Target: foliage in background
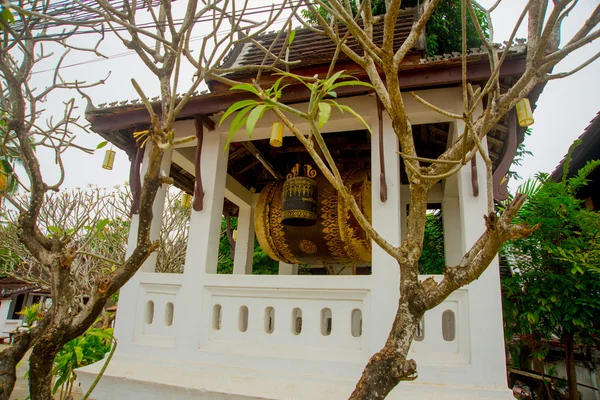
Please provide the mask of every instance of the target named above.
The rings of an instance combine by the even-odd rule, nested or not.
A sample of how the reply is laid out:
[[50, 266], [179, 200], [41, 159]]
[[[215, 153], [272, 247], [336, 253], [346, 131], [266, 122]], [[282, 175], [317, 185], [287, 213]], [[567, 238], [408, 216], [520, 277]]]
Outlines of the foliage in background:
[[41, 303], [35, 303], [30, 306], [23, 308], [18, 314], [22, 316], [24, 320], [27, 324], [29, 329], [38, 321], [44, 318], [44, 311]]
[[112, 328], [91, 328], [82, 335], [66, 343], [61, 349], [55, 359], [54, 363], [53, 374], [56, 379], [53, 389], [55, 395], [60, 388], [60, 395], [59, 400], [69, 399], [71, 395], [77, 376], [75, 369], [94, 363], [103, 359], [106, 354], [110, 351], [114, 341]]
[[[520, 211], [519, 221], [540, 226], [531, 236], [514, 241], [506, 246], [507, 255], [514, 257], [513, 276], [503, 280], [505, 332], [509, 341], [514, 337], [520, 338], [522, 344], [532, 348], [534, 358], [543, 359], [549, 348], [547, 340], [558, 338], [566, 348], [567, 370], [571, 364], [574, 372], [573, 344], [590, 343], [599, 344], [600, 318], [600, 213], [586, 209], [583, 201], [576, 197], [577, 191], [589, 182], [586, 178], [593, 169], [600, 165], [600, 160], [587, 163], [574, 177], [557, 182], [552, 181], [548, 174], [538, 174], [535, 183], [531, 182], [519, 191], [529, 191], [530, 198]], [[565, 165], [568, 169], [568, 160]]]
[[[221, 231], [219, 245], [219, 251], [217, 273], [222, 274], [232, 274], [234, 261], [231, 257], [231, 247], [226, 232], [226, 221], [224, 217], [221, 222]], [[260, 246], [255, 238], [254, 244], [253, 261], [253, 274], [263, 274], [274, 275], [278, 274], [278, 269], [279, 265], [277, 261], [271, 259], [268, 256]], [[230, 222], [232, 231], [237, 228], [237, 217], [231, 217]]]
[[426, 221], [423, 245], [423, 250], [419, 262], [419, 274], [442, 274], [445, 265], [444, 242], [444, 238], [442, 214], [441, 209], [427, 214]]
[[[427, 23], [425, 31], [428, 56], [447, 54], [454, 52], [461, 52], [461, 34], [462, 30], [461, 13], [461, 0], [440, 1]], [[467, 48], [473, 48], [480, 47], [482, 43], [478, 36], [474, 23], [470, 18], [467, 18]], [[385, 14], [386, 9], [385, 4], [385, 0], [372, 0], [372, 12], [374, 16]], [[488, 38], [488, 23], [485, 15], [479, 8], [475, 8], [478, 19], [485, 34]], [[309, 10], [301, 10], [302, 17], [311, 24], [318, 24], [317, 20]], [[406, 0], [402, 2], [402, 8], [408, 8], [417, 7], [421, 4], [419, 0]], [[324, 8], [315, 4], [315, 7], [321, 16], [328, 18], [328, 13]], [[357, 12], [356, 0], [350, 0], [350, 4], [355, 16]]]

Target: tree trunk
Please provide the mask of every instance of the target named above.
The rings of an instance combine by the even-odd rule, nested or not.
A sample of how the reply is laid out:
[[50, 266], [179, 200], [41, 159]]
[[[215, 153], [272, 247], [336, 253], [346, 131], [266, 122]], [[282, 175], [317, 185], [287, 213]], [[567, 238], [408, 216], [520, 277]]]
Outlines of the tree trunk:
[[414, 315], [409, 308], [407, 299], [402, 295], [399, 306], [392, 329], [385, 345], [380, 351], [372, 356], [364, 370], [349, 400], [372, 400], [385, 399], [390, 392], [403, 380], [412, 380], [411, 376], [416, 372], [416, 361], [406, 359], [416, 329], [422, 315]]
[[13, 390], [17, 378], [16, 373], [17, 364], [19, 363], [31, 346], [33, 335], [29, 331], [16, 336], [13, 345], [0, 353], [0, 400], [9, 400]]
[[575, 364], [574, 347], [574, 343], [573, 336], [569, 333], [565, 333], [563, 336], [563, 343], [565, 347], [565, 362], [567, 377], [569, 400], [580, 400], [579, 393], [577, 387], [577, 382]]
[[64, 343], [62, 339], [65, 335], [56, 335], [56, 331], [54, 335], [50, 334], [44, 335], [34, 347], [30, 357], [29, 382], [29, 388], [31, 400], [52, 400], [52, 372], [54, 360], [58, 352]]

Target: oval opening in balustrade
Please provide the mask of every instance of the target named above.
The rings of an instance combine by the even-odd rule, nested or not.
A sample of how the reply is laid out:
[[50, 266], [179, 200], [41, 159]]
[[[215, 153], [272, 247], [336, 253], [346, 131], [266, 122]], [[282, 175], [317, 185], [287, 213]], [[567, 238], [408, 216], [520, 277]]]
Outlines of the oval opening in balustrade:
[[362, 311], [359, 309], [355, 309], [352, 311], [351, 318], [351, 333], [353, 337], [360, 337], [362, 334]]
[[151, 299], [146, 303], [145, 312], [145, 320], [146, 324], [150, 325], [153, 323], [154, 313], [154, 303]]
[[424, 318], [422, 318], [417, 326], [416, 333], [415, 331], [415, 336], [414, 340], [417, 341], [423, 341], [425, 336], [425, 327]]
[[329, 308], [325, 308], [321, 310], [321, 334], [324, 336], [328, 336], [331, 334], [332, 328], [332, 313], [330, 309]]
[[292, 331], [295, 335], [299, 335], [301, 333], [302, 329], [302, 310], [298, 308], [294, 308], [292, 312]]
[[455, 340], [456, 332], [456, 322], [455, 313], [451, 310], [446, 310], [442, 315], [442, 331], [443, 337], [445, 341], [451, 341]]
[[264, 328], [265, 332], [269, 334], [273, 333], [275, 324], [275, 311], [273, 307], [268, 307], [265, 309], [264, 322]]
[[165, 311], [164, 320], [165, 326], [170, 326], [173, 324], [174, 312], [174, 305], [171, 301], [166, 304]]
[[221, 318], [222, 308], [220, 304], [216, 304], [213, 306], [212, 321], [212, 326], [214, 330], [220, 330], [221, 324]]
[[239, 331], [242, 332], [246, 332], [248, 327], [248, 307], [244, 305], [240, 307], [239, 314]]

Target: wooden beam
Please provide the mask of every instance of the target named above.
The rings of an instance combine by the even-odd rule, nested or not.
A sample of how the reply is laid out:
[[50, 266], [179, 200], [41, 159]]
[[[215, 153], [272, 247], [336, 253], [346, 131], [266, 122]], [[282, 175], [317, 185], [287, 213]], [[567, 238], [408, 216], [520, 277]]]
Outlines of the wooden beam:
[[248, 141], [249, 142], [242, 142], [243, 146], [245, 146], [256, 158], [275, 179], [283, 179], [283, 176], [278, 172], [275, 169], [272, 165], [260, 152], [255, 145]]

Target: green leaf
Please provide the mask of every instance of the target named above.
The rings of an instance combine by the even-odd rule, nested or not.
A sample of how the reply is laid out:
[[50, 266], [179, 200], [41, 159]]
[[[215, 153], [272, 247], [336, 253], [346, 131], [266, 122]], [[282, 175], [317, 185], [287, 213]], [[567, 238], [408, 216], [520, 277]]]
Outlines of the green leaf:
[[57, 391], [67, 379], [68, 378], [68, 374], [64, 373], [60, 375], [55, 384], [52, 390], [52, 394], [55, 394]]
[[373, 87], [370, 83], [357, 80], [349, 80], [351, 81], [346, 81], [340, 82], [335, 84], [330, 87], [330, 90], [334, 90], [340, 87], [349, 86], [363, 86], [371, 88], [373, 88]]
[[318, 104], [319, 109], [318, 120], [318, 124], [319, 129], [323, 127], [328, 121], [330, 117], [331, 113], [331, 105], [327, 103], [323, 102], [322, 102]]
[[232, 114], [234, 112], [247, 106], [256, 104], [259, 103], [255, 100], [247, 99], [249, 100], [242, 100], [235, 103], [230, 106], [226, 111], [222, 117], [219, 123], [219, 127], [224, 122], [226, 118]]
[[241, 84], [235, 85], [230, 88], [230, 90], [239, 90], [252, 92], [258, 96], [259, 94], [258, 90], [255, 87], [248, 83], [243, 83]]
[[328, 95], [332, 97], [337, 98], [337, 93], [334, 91], [330, 91], [325, 94]]
[[362, 117], [351, 108], [348, 106], [344, 105], [340, 105], [340, 106], [343, 110], [347, 111], [357, 118], [367, 129], [372, 135], [372, 133], [371, 128]]
[[324, 102], [330, 104], [334, 106], [339, 110], [342, 115], [344, 115], [344, 109], [340, 106], [338, 102], [333, 100], [327, 99], [328, 100], [324, 100]]
[[14, 16], [11, 11], [11, 10], [7, 8], [3, 8], [3, 9], [0, 13], [0, 17], [3, 21], [8, 22], [14, 22], [15, 20]]
[[272, 75], [279, 75], [288, 77], [298, 81], [299, 82], [303, 84], [312, 91], [312, 89], [313, 85], [307, 83], [301, 76], [287, 72], [280, 72]]
[[228, 135], [228, 138], [225, 146], [224, 151], [227, 151], [231, 141], [236, 132], [244, 125], [247, 119], [246, 114], [255, 107], [252, 105], [250, 105], [240, 110], [231, 123]]
[[5, 173], [3, 174], [7, 175], [13, 172], [13, 169], [11, 165], [6, 159], [2, 158], [0, 160], [0, 173]]
[[267, 105], [263, 104], [261, 104], [253, 109], [250, 113], [247, 120], [246, 124], [246, 128], [249, 138], [252, 134], [254, 130], [255, 126], [258, 121], [263, 115], [267, 108]]
[[83, 360], [83, 349], [80, 347], [78, 346], [74, 348], [74, 350], [76, 357], [78, 367], [80, 365], [82, 360]]
[[339, 71], [333, 75], [323, 83], [323, 87], [326, 88], [327, 91], [329, 91], [333, 89], [333, 87], [330, 88], [330, 86], [346, 71], [342, 70], [340, 71]]
[[50, 232], [61, 235], [63, 233], [62, 229], [56, 226], [48, 226], [47, 228]]
[[100, 149], [104, 147], [108, 144], [108, 141], [104, 141], [100, 143], [99, 143], [96, 148], [96, 149]]
[[98, 231], [102, 231], [107, 225], [109, 223], [109, 219], [102, 219], [98, 221], [96, 225], [96, 230]]

